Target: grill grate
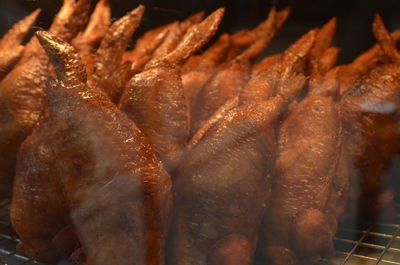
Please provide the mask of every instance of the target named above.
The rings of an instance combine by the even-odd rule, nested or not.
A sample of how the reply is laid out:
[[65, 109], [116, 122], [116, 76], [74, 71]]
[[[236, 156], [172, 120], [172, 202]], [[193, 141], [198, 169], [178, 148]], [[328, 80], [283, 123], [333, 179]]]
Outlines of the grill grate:
[[[318, 263], [318, 265], [400, 265], [400, 213], [392, 223], [378, 223], [367, 226], [360, 230], [348, 228], [344, 226], [341, 227], [335, 237], [335, 242], [336, 254], [333, 258]], [[9, 201], [0, 201], [0, 265], [40, 265], [40, 263], [17, 254], [15, 248], [19, 241], [15, 233], [12, 229], [9, 220]], [[64, 261], [59, 263], [59, 265], [66, 265], [70, 264]]]

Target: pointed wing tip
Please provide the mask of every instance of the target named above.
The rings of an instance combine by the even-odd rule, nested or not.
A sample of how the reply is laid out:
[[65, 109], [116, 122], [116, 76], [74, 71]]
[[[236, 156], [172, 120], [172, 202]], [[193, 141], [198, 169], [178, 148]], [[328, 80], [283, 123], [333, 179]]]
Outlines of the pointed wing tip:
[[374, 17], [374, 21], [380, 21], [378, 20], [382, 21], [382, 17], [381, 17], [380, 13], [376, 13]]
[[36, 19], [41, 12], [42, 11], [41, 8], [38, 8], [34, 10], [29, 16], [32, 20], [36, 20]]
[[38, 30], [40, 31], [36, 31], [35, 34], [41, 44], [47, 43], [52, 39], [52, 35], [48, 32], [43, 30]]
[[220, 7], [203, 20], [202, 24], [203, 23], [207, 20], [208, 21], [210, 21], [210, 24], [214, 24], [216, 28], [218, 26], [222, 20], [223, 17], [225, 13], [225, 8], [221, 7]]
[[385, 25], [381, 16], [379, 13], [376, 13], [374, 17], [372, 25], [374, 33], [376, 34], [377, 31], [387, 31]]
[[125, 20], [138, 20], [140, 21], [143, 16], [144, 13], [146, 9], [144, 5], [139, 5], [139, 6], [130, 11], [124, 16], [121, 18], [125, 18]]
[[337, 22], [337, 17], [335, 16], [331, 18], [328, 22], [328, 24], [332, 24], [336, 26]]
[[133, 14], [141, 16], [143, 15], [146, 9], [147, 8], [143, 5], [141, 3], [138, 7], [133, 10], [132, 10], [131, 14]]
[[41, 45], [46, 52], [46, 53], [51, 54], [55, 52], [55, 51], [59, 51], [62, 50], [65, 45], [64, 41], [63, 41], [57, 37], [47, 31], [43, 31], [42, 30], [35, 32], [35, 35], [39, 41]]
[[221, 17], [223, 16], [225, 12], [225, 8], [223, 7], [221, 7], [219, 8], [212, 13], [217, 15], [215, 16]]

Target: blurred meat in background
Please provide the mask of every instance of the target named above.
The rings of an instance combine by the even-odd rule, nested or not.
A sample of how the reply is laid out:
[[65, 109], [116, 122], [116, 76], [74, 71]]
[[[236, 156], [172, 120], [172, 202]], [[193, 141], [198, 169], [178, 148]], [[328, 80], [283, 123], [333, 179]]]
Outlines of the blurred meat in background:
[[[292, 6], [292, 12], [287, 22], [267, 49], [266, 54], [281, 52], [308, 30], [319, 26], [325, 23], [335, 15], [338, 19], [338, 28], [333, 45], [342, 49], [339, 58], [338, 64], [350, 62], [356, 55], [370, 47], [375, 41], [371, 32], [371, 28], [365, 26], [370, 24], [375, 13], [381, 13], [389, 30], [400, 28], [400, 17], [397, 12], [400, 8], [400, 1], [396, 0], [379, 1], [375, 0], [368, 1], [358, 0], [328, 0], [324, 1], [314, 0], [244, 0], [209, 0], [195, 1], [173, 0], [164, 1], [160, 0], [110, 0], [112, 8], [113, 17], [117, 18], [125, 14], [126, 10], [130, 10], [143, 3], [147, 8], [142, 24], [135, 36], [139, 36], [148, 30], [175, 20], [181, 20], [203, 9], [208, 13], [222, 6], [226, 7], [226, 14], [218, 32], [235, 32], [241, 29], [253, 27], [264, 19], [271, 6], [276, 5], [280, 8]], [[14, 23], [34, 10], [39, 7], [43, 10], [36, 26], [46, 28], [49, 24], [53, 16], [59, 8], [61, 0], [0, 0], [0, 35], [4, 34]], [[92, 1], [93, 8], [96, 1]]]

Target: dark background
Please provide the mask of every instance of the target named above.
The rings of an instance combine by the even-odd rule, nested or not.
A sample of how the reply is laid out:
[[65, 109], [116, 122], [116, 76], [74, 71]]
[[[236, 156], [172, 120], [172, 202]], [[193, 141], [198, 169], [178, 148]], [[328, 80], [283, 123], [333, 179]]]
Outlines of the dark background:
[[[219, 32], [233, 32], [245, 28], [250, 28], [256, 25], [265, 18], [269, 8], [273, 5], [283, 8], [289, 5], [293, 7], [291, 15], [288, 20], [266, 52], [270, 54], [282, 51], [291, 43], [311, 28], [321, 26], [333, 16], [338, 16], [338, 27], [334, 45], [342, 49], [339, 60], [340, 63], [345, 63], [350, 61], [358, 54], [367, 49], [375, 42], [371, 30], [371, 24], [374, 14], [379, 12], [390, 30], [400, 28], [400, 0], [316, 0], [242, 0], [204, 0], [196, 1], [174, 0], [111, 0], [113, 18], [119, 17], [135, 7], [140, 3], [145, 5], [147, 9], [143, 22], [137, 36], [147, 29], [179, 19], [183, 19], [188, 16], [201, 10], [211, 11], [222, 6], [226, 7], [226, 13]], [[36, 8], [42, 8], [42, 13], [36, 26], [40, 28], [46, 28], [50, 22], [52, 17], [60, 7], [62, 0], [0, 0], [0, 34], [4, 34], [15, 22]], [[93, 6], [97, 0], [92, 0]]]

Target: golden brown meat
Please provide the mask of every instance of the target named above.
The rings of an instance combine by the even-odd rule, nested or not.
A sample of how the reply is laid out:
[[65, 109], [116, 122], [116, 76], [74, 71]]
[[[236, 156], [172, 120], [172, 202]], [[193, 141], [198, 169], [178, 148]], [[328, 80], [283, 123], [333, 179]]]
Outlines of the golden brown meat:
[[22, 55], [24, 47], [21, 43], [25, 37], [28, 31], [32, 25], [35, 21], [40, 12], [40, 9], [37, 9], [28, 16], [14, 25], [0, 40], [0, 80], [4, 78], [7, 74], [18, 61]]
[[188, 29], [192, 26], [201, 22], [203, 18], [205, 13], [201, 11], [189, 17], [181, 23], [175, 23], [169, 30], [168, 34], [163, 41], [159, 47], [154, 51], [153, 58], [157, 61], [159, 56], [164, 56], [173, 51], [181, 41]]
[[308, 53], [314, 42], [317, 30], [311, 30], [292, 45], [280, 55], [276, 55], [261, 62], [253, 68], [250, 80], [240, 93], [240, 104], [247, 104], [250, 102], [266, 100], [273, 96], [279, 96], [287, 100], [291, 100], [295, 99], [303, 87], [306, 80], [303, 69], [306, 63]]
[[[44, 98], [44, 91], [45, 83], [49, 75], [47, 67], [48, 61], [44, 52], [37, 42], [37, 40], [34, 36], [26, 46], [22, 57], [16, 66], [12, 70], [0, 83], [0, 181], [0, 198], [4, 198], [10, 196], [12, 182], [14, 175], [17, 151], [21, 143], [30, 133], [34, 125], [38, 120], [43, 110]], [[70, 0], [66, 0], [62, 8], [56, 17], [51, 26], [49, 31], [68, 41], [69, 41], [83, 28], [85, 20], [83, 17], [87, 16], [89, 5], [88, 0], [82, 0], [71, 6]], [[71, 17], [64, 17], [67, 15]]]
[[251, 71], [251, 64], [264, 50], [268, 45], [276, 33], [276, 23], [277, 13], [274, 7], [272, 8], [266, 20], [262, 23], [262, 27], [255, 42], [242, 53], [230, 62], [229, 62], [225, 68], [217, 72], [202, 88], [199, 92], [192, 110], [191, 117], [191, 135], [193, 135], [217, 110], [229, 100], [239, 96], [241, 90], [248, 81]]
[[397, 113], [400, 100], [400, 55], [396, 48], [395, 43], [385, 27], [381, 18], [377, 14], [373, 24], [373, 31], [386, 56], [391, 59], [393, 63], [384, 64], [376, 67], [357, 82], [343, 97], [341, 101], [342, 107], [345, 113], [346, 137], [349, 155], [354, 166], [351, 174], [355, 185], [353, 193], [357, 195], [353, 197], [351, 208], [356, 204], [362, 217], [371, 219], [378, 218], [380, 213], [385, 217], [389, 217], [393, 212], [393, 192], [385, 178], [386, 174], [390, 168], [393, 156], [398, 152], [398, 118]]
[[[355, 83], [359, 79], [364, 75], [370, 70], [378, 65], [382, 61], [383, 51], [378, 43], [371, 48], [367, 51], [358, 56], [352, 63], [345, 65], [339, 66], [340, 93], [340, 95], [344, 95]], [[400, 38], [400, 29], [391, 33], [393, 40], [397, 42]]]
[[[333, 222], [328, 219], [336, 216], [325, 213], [330, 208], [328, 201], [332, 202], [334, 198], [330, 200], [333, 181], [336, 176], [340, 154], [341, 138], [341, 128], [338, 110], [330, 99], [323, 97], [308, 97], [292, 108], [282, 125], [279, 132], [278, 151], [278, 156], [276, 164], [277, 175], [273, 182], [271, 200], [271, 206], [267, 211], [263, 232], [265, 240], [264, 254], [273, 265], [282, 264], [310, 264], [321, 257], [331, 254], [333, 250], [333, 237], [336, 227], [332, 227]], [[291, 259], [291, 263], [286, 263], [287, 259]]]
[[339, 98], [339, 94], [340, 84], [338, 79], [339, 69], [338, 67], [332, 69], [327, 72], [322, 76], [317, 75], [310, 79], [309, 83], [308, 84], [308, 95], [315, 96], [322, 96], [329, 97], [335, 100]]
[[95, 55], [94, 68], [93, 74], [90, 78], [90, 84], [103, 90], [110, 98], [113, 102], [118, 103], [126, 83], [130, 77], [130, 64], [122, 64], [122, 58], [126, 48], [134, 32], [140, 24], [145, 8], [142, 4], [140, 6], [130, 12], [113, 23], [107, 31]]
[[229, 34], [225, 33], [220, 35], [218, 39], [205, 51], [203, 53], [191, 56], [182, 67], [182, 74], [194, 71], [209, 71], [216, 67], [215, 66], [224, 61], [228, 49], [231, 44], [231, 40]]
[[207, 131], [230, 111], [238, 106], [239, 102], [239, 98], [235, 97], [228, 101], [213, 114], [213, 115], [191, 138], [187, 146], [187, 152], [191, 150], [204, 136]]
[[385, 175], [389, 170], [393, 156], [397, 151], [396, 137], [397, 133], [396, 124], [397, 120], [396, 113], [396, 106], [400, 101], [400, 95], [398, 88], [400, 85], [400, 66], [392, 64], [386, 64], [375, 68], [355, 84], [343, 97], [341, 102], [346, 115], [345, 115], [348, 151], [355, 168], [351, 174], [356, 184], [355, 190], [361, 190], [356, 195], [352, 203], [357, 205], [363, 218], [373, 218], [377, 217], [379, 213], [384, 214], [387, 209], [390, 214], [392, 199], [388, 197], [389, 188], [385, 180]]
[[280, 65], [280, 80], [278, 84], [276, 84], [275, 95], [280, 96], [288, 100], [296, 100], [302, 90], [302, 89], [307, 78], [304, 72], [305, 56], [308, 56], [304, 53], [309, 51], [315, 40], [316, 35], [319, 31], [315, 29], [311, 30], [300, 38], [296, 43], [291, 46], [284, 61], [285, 63]]
[[17, 248], [19, 253], [45, 263], [53, 263], [62, 258], [62, 254], [53, 243], [53, 239], [60, 230], [65, 226], [71, 223], [69, 210], [66, 199], [64, 197], [59, 175], [55, 167], [55, 162], [56, 158], [53, 152], [51, 143], [55, 141], [60, 137], [51, 126], [46, 126], [49, 122], [50, 118], [46, 115], [22, 144], [18, 154], [18, 160], [15, 179], [14, 183], [13, 196], [11, 207], [11, 221], [14, 229], [20, 237], [21, 241]]
[[259, 102], [234, 109], [229, 112], [210, 128], [203, 137], [194, 147], [177, 169], [174, 178], [174, 215], [172, 232], [171, 236], [172, 264], [179, 265], [250, 265], [253, 261], [253, 256], [257, 242], [260, 223], [269, 201], [271, 169], [274, 163], [276, 138], [274, 130], [282, 103], [281, 99], [273, 99], [269, 101]]
[[333, 39], [334, 35], [336, 31], [336, 25], [337, 21], [335, 17], [327, 22], [319, 31], [316, 36], [312, 47], [309, 52], [308, 58], [308, 72], [312, 75], [321, 75], [325, 74], [321, 66], [321, 58], [329, 48]]
[[48, 75], [47, 66], [48, 61], [45, 55], [40, 55], [36, 54], [23, 64], [12, 71], [0, 83], [0, 173], [0, 198], [4, 198], [9, 197], [11, 193], [15, 167], [17, 151], [21, 143], [30, 133], [32, 128], [39, 119], [43, 109], [44, 99], [44, 93], [43, 89]]
[[316, 36], [314, 44], [309, 53], [308, 60], [307, 70], [310, 76], [308, 84], [308, 95], [332, 97], [334, 99], [338, 97], [339, 92], [338, 69], [331, 69], [336, 62], [339, 50], [337, 47], [330, 47], [332, 41], [336, 30], [336, 18], [333, 18], [323, 26]]
[[[265, 29], [265, 21], [264, 21], [251, 30], [243, 30], [231, 35], [231, 40], [232, 44], [228, 53], [227, 58], [228, 61], [233, 59], [250, 46], [255, 42], [261, 32], [262, 33]], [[291, 7], [289, 7], [282, 10], [277, 13], [276, 22], [275, 27], [276, 25], [275, 31], [277, 32], [283, 25], [286, 21], [291, 11]]]
[[333, 68], [337, 61], [341, 49], [336, 47], [331, 46], [321, 55], [320, 62], [320, 68], [322, 73], [326, 73]]
[[111, 12], [109, 2], [109, 0], [100, 0], [97, 4], [91, 16], [88, 24], [83, 32], [79, 33], [75, 39], [73, 39], [72, 44], [78, 51], [80, 55], [86, 66], [87, 71], [90, 76], [93, 72], [94, 54], [94, 50], [103, 38], [105, 35], [111, 23]]
[[149, 139], [160, 158], [163, 162], [167, 170], [172, 170], [177, 165], [186, 146], [189, 135], [189, 115], [187, 103], [184, 93], [180, 73], [181, 66], [187, 59], [191, 55], [206, 43], [215, 33], [222, 18], [224, 11], [223, 9], [218, 9], [199, 24], [192, 26], [180, 42], [175, 50], [165, 56], [150, 62], [146, 65], [144, 71], [134, 76], [129, 82], [121, 99], [119, 106], [139, 127]]
[[219, 39], [203, 53], [199, 55], [194, 55], [190, 57], [186, 63], [182, 68], [182, 81], [185, 93], [191, 112], [194, 107], [197, 96], [199, 92], [211, 77], [219, 70], [218, 66], [222, 63], [225, 56], [231, 43], [230, 38], [228, 34], [224, 34], [219, 37]]
[[[140, 130], [98, 88], [87, 86], [85, 68], [76, 51], [66, 43], [46, 32], [38, 32], [38, 37], [55, 67], [57, 72], [57, 81], [50, 82], [47, 89], [48, 117], [39, 125], [37, 133], [27, 140], [28, 145], [42, 139], [41, 131], [51, 132], [51, 138], [45, 141], [50, 148], [50, 156], [56, 161], [53, 165], [56, 169], [59, 182], [69, 208], [72, 221], [87, 258], [86, 264], [97, 265], [111, 264], [164, 264], [164, 248], [166, 233], [168, 228], [172, 201], [170, 178], [157, 158], [148, 141]], [[32, 193], [26, 192], [21, 198], [14, 197], [13, 202], [23, 200], [29, 204], [32, 200]], [[24, 184], [23, 179], [18, 183], [29, 192], [29, 182]], [[37, 213], [47, 215], [46, 210]]]
[[[84, 27], [88, 19], [88, 15], [90, 7], [90, 0], [64, 0], [61, 8], [55, 16], [48, 30], [51, 33], [64, 39], [65, 41], [70, 42]], [[32, 37], [26, 45], [22, 56], [17, 65], [20, 65], [30, 58], [32, 54], [39, 52], [45, 54], [37, 40], [36, 37]]]
[[161, 45], [168, 34], [170, 29], [175, 25], [173, 23], [148, 31], [136, 41], [134, 49], [125, 52], [123, 58], [123, 62], [128, 61], [132, 63], [131, 70], [132, 74], [138, 73], [142, 71], [144, 66], [153, 58], [154, 52], [157, 48]]

